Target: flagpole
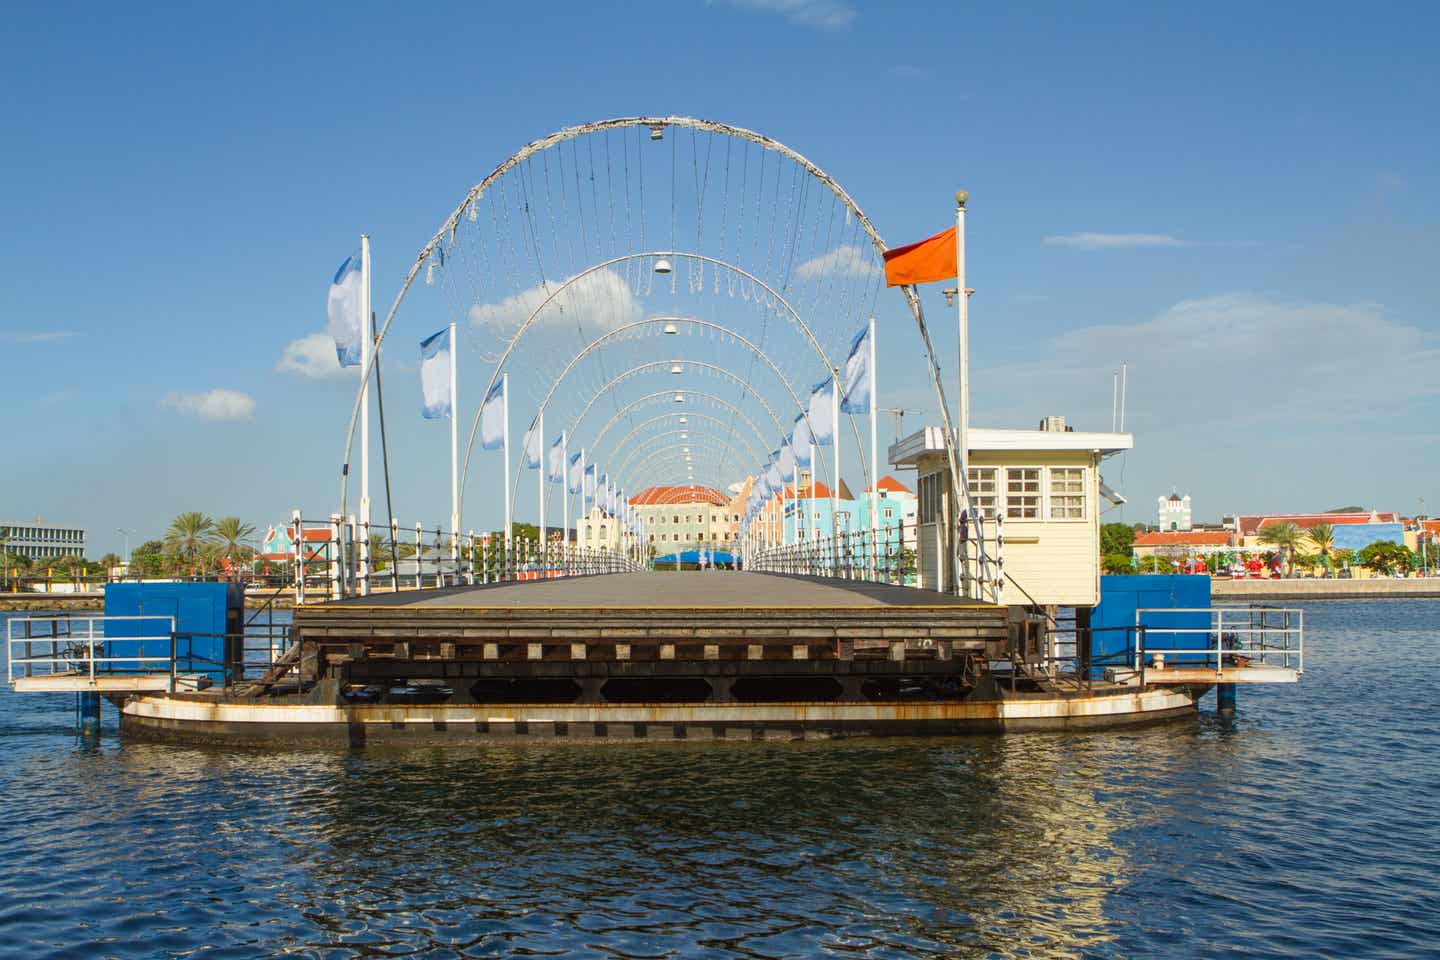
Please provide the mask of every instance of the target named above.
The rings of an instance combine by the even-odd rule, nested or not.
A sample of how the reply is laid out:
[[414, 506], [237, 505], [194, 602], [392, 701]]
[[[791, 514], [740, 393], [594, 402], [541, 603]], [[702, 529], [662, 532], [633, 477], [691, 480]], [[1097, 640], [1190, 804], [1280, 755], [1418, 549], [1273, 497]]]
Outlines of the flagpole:
[[561, 479], [563, 527], [561, 557], [566, 556], [564, 552], [568, 545], [569, 539], [569, 504], [568, 481], [569, 471], [568, 448], [568, 431], [562, 431], [561, 441], [562, 451], [562, 475]]
[[510, 482], [509, 418], [508, 403], [509, 399], [508, 380], [508, 372], [502, 374], [502, 431], [503, 463], [502, 484], [504, 496], [504, 540], [506, 548], [506, 569], [513, 563], [512, 531], [512, 501]]
[[[359, 578], [362, 595], [369, 595], [369, 529], [371, 508], [369, 486], [369, 377], [362, 384], [360, 424], [360, 500], [359, 511], [363, 542], [359, 549]], [[360, 299], [361, 335], [360, 339], [361, 353], [360, 361], [362, 370], [368, 370], [374, 343], [372, 339], [369, 320], [371, 308], [371, 261], [369, 235], [361, 234], [361, 284]]]
[[[458, 397], [457, 324], [453, 319], [449, 325], [450, 344], [450, 427], [451, 483], [452, 489], [450, 518], [452, 535], [451, 550], [451, 561], [459, 561], [459, 532], [460, 526], [458, 472]], [[455, 571], [458, 577], [458, 562]]]
[[541, 578], [545, 577], [548, 571], [548, 565], [545, 561], [546, 549], [546, 520], [544, 500], [549, 451], [545, 441], [543, 410], [537, 416], [537, 433], [535, 438], [539, 451], [537, 467], [538, 477], [538, 498], [537, 503], [539, 514], [538, 534], [542, 566]]
[[[958, 358], [959, 380], [958, 384], [956, 441], [960, 489], [957, 493], [959, 497], [959, 507], [969, 523], [970, 501], [968, 487], [969, 447], [968, 443], [969, 419], [968, 292], [966, 284], [965, 233], [965, 217], [968, 192], [960, 191], [955, 194], [957, 231], [956, 240], [958, 319]], [[961, 544], [961, 555], [968, 575], [968, 544]], [[957, 582], [957, 587], [965, 586]]]
[[872, 485], [870, 570], [873, 579], [878, 566], [879, 504], [879, 492], [878, 433], [877, 429], [878, 399], [876, 360], [876, 319], [872, 316], [869, 322], [869, 342], [870, 355], [869, 360], [870, 398], [870, 442]]
[[834, 567], [832, 575], [837, 577], [840, 557], [839, 544], [839, 503], [841, 460], [841, 434], [839, 416], [839, 370], [832, 371], [832, 436], [834, 448], [834, 485], [832, 491], [832, 537], [834, 553]]
[[792, 449], [792, 491], [795, 510], [792, 525], [794, 535], [793, 540], [795, 544], [799, 543], [800, 494], [798, 458], [794, 457]]

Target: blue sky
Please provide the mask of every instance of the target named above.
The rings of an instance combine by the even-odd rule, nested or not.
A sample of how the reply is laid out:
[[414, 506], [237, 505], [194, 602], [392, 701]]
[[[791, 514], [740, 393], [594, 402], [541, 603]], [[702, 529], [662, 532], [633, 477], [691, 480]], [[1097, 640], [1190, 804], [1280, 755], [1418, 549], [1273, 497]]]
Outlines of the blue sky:
[[[1433, 5], [1213, 4], [1202, 5], [872, 4], [842, 0], [741, 0], [737, 2], [509, 5], [389, 4], [130, 7], [52, 4], [10, 8], [0, 26], [0, 214], [0, 360], [7, 396], [0, 515], [85, 524], [94, 554], [119, 545], [118, 526], [156, 535], [182, 509], [240, 515], [262, 527], [299, 506], [317, 516], [333, 508], [351, 382], [277, 370], [287, 344], [323, 328], [326, 284], [363, 229], [376, 239], [376, 305], [389, 303], [406, 266], [470, 186], [527, 140], [572, 123], [612, 116], [671, 113], [718, 119], [768, 133], [833, 173], [895, 245], [946, 227], [954, 189], [969, 189], [975, 422], [1024, 428], [1053, 412], [1082, 427], [1109, 427], [1110, 368], [1130, 362], [1130, 418], [1138, 448], [1107, 477], [1133, 499], [1124, 520], [1153, 520], [1153, 498], [1174, 486], [1194, 496], [1198, 515], [1362, 504], [1407, 512], [1440, 505], [1436, 381], [1440, 288], [1437, 19]], [[392, 423], [398, 461], [444, 475], [443, 442], [413, 415], [415, 384], [399, 371]], [[882, 403], [935, 413], [914, 358], [882, 359]], [[954, 334], [937, 292], [926, 291], [940, 352], [953, 357]], [[415, 486], [429, 524], [447, 512], [443, 479]], [[466, 525], [494, 523], [496, 499], [471, 490]]]

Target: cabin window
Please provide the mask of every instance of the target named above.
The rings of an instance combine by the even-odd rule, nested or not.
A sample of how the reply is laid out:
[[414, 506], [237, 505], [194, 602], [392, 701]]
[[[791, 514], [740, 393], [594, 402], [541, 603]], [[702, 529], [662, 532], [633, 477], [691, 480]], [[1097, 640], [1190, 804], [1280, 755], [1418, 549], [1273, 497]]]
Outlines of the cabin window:
[[1041, 492], [1040, 477], [1041, 469], [1037, 467], [1006, 468], [1006, 511], [1005, 515], [1007, 519], [1040, 519]]
[[931, 474], [920, 476], [918, 482], [918, 506], [920, 523], [933, 523], [941, 518], [944, 485], [946, 478], [945, 474], [937, 472]]
[[968, 469], [968, 479], [971, 502], [976, 514], [986, 519], [994, 519], [998, 517], [998, 470], [994, 468], [973, 467]]
[[1050, 484], [1050, 518], [1060, 520], [1085, 519], [1085, 485], [1084, 480], [1085, 470], [1081, 467], [1052, 467], [1049, 472]]

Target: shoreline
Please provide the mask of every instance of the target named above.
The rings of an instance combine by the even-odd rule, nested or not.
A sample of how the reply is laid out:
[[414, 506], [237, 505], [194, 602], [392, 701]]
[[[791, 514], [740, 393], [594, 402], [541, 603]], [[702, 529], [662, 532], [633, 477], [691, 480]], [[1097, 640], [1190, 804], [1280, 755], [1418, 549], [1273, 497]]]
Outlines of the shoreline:
[[1212, 580], [1211, 595], [1213, 601], [1330, 600], [1440, 599], [1440, 578], [1395, 579], [1376, 577], [1350, 580], [1335, 579]]

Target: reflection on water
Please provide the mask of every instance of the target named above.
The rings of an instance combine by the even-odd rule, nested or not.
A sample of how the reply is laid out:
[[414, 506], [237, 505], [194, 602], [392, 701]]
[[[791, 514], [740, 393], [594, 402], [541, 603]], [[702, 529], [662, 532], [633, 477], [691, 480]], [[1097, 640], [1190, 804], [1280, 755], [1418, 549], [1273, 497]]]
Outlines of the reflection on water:
[[0, 956], [222, 956], [618, 956], [866, 957], [1424, 956], [1438, 937], [1440, 832], [1433, 814], [1435, 696], [1423, 682], [1436, 665], [1433, 605], [1339, 604], [1311, 608], [1310, 672], [1300, 689], [1241, 692], [1240, 717], [1230, 725], [1203, 711], [1199, 720], [1126, 733], [804, 743], [609, 744], [287, 753], [188, 749], [104, 739], [88, 749], [70, 734], [67, 698], [0, 694], [0, 789], [9, 810], [0, 825], [7, 867], [0, 879]]

